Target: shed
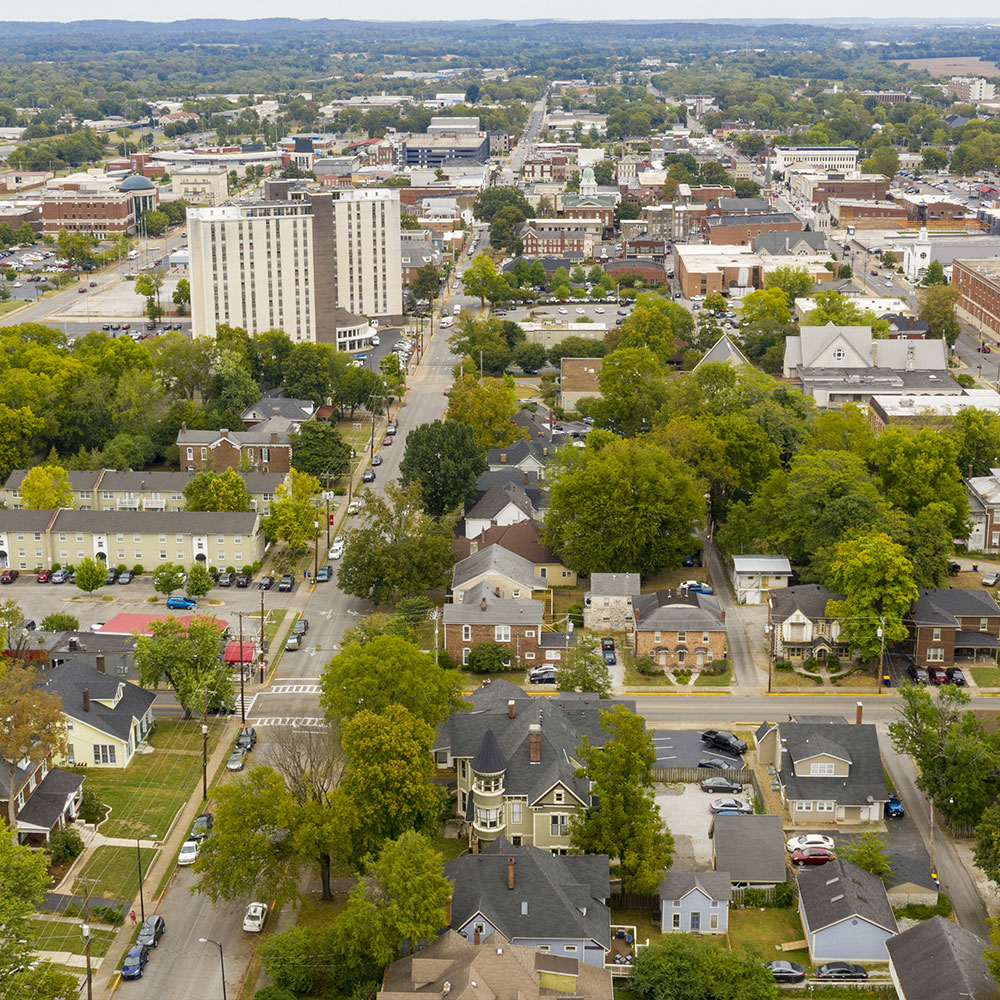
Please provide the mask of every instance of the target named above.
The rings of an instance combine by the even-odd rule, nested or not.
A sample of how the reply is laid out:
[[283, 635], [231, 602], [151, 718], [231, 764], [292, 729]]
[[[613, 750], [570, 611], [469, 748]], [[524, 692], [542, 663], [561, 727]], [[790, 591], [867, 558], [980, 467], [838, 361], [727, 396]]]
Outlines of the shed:
[[729, 872], [732, 886], [740, 888], [773, 886], [785, 882], [788, 878], [782, 820], [781, 816], [767, 815], [717, 815], [714, 819], [711, 832], [713, 839], [713, 859], [716, 872]]
[[767, 602], [771, 590], [787, 588], [792, 572], [788, 557], [759, 555], [741, 555], [733, 557], [732, 579], [738, 603], [755, 605]]

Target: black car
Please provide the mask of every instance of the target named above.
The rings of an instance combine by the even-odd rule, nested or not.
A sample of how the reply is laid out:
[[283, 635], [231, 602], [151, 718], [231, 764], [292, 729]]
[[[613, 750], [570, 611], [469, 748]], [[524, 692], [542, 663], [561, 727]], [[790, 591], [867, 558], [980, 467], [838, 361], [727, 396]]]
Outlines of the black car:
[[281, 578], [276, 589], [280, 592], [292, 592], [294, 585], [294, 575], [285, 573]]
[[554, 669], [548, 668], [533, 671], [529, 676], [529, 682], [533, 684], [552, 683], [556, 683], [556, 673]]
[[370, 483], [375, 481], [376, 477], [374, 470], [370, 469], [366, 469], [363, 474], [363, 483]]
[[781, 983], [796, 983], [804, 981], [805, 975], [804, 967], [800, 964], [784, 960], [775, 960], [765, 963], [765, 967], [772, 973], [773, 981]]
[[236, 578], [236, 586], [239, 588], [248, 588], [253, 579], [250, 573], [239, 573]]
[[133, 572], [125, 569], [119, 576], [117, 581], [119, 585], [127, 585], [131, 583], [134, 578]]
[[309, 630], [309, 619], [301, 618], [296, 621], [292, 628], [292, 634], [297, 635], [305, 635]]
[[231, 587], [234, 581], [234, 575], [228, 572], [224, 572], [219, 575], [217, 582], [217, 585], [221, 587]]
[[946, 669], [946, 674], [950, 682], [954, 685], [962, 687], [966, 686], [966, 680], [961, 669], [957, 667], [951, 667]]
[[251, 752], [257, 741], [256, 732], [253, 727], [243, 727], [238, 736], [235, 745]]
[[191, 829], [190, 835], [190, 839], [195, 840], [201, 840], [207, 837], [214, 824], [214, 818], [212, 813], [202, 813], [196, 817]]
[[847, 962], [838, 961], [825, 964], [817, 968], [815, 974], [816, 978], [831, 980], [864, 980], [868, 979], [868, 973], [862, 966]]
[[146, 918], [142, 925], [136, 940], [136, 945], [143, 945], [149, 947], [157, 947], [158, 941], [165, 931], [165, 922], [163, 918], [155, 913]]
[[923, 685], [929, 684], [930, 680], [928, 672], [924, 667], [911, 663], [907, 666], [907, 676], [916, 683]]
[[731, 769], [732, 765], [724, 759], [718, 758], [707, 758], [699, 761], [698, 768], [708, 768], [722, 770], [727, 770]]
[[603, 637], [601, 640], [601, 648], [602, 652], [615, 652], [615, 643], [613, 638], [607, 637]]
[[118, 578], [118, 570], [112, 567], [107, 570], [106, 576], [104, 581], [104, 585], [110, 585], [115, 583]]
[[701, 780], [699, 784], [702, 791], [712, 793], [719, 792], [734, 793], [738, 794], [742, 792], [743, 788], [742, 784], [722, 776], [712, 776]]
[[274, 584], [274, 577], [272, 576], [268, 575], [261, 578], [258, 584], [258, 590], [270, 590]]

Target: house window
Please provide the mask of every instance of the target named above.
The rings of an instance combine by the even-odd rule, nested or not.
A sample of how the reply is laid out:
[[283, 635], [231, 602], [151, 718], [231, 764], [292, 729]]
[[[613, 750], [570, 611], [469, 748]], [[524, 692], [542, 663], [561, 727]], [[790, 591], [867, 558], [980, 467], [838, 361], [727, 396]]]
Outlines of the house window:
[[504, 625], [495, 626], [495, 641], [505, 643], [510, 641], [511, 633], [510, 626]]
[[464, 759], [460, 761], [460, 765], [459, 769], [461, 778], [466, 778], [467, 768], [467, 763]]
[[654, 642], [658, 644], [661, 642], [661, 631], [654, 631]]
[[936, 647], [927, 649], [927, 662], [941, 662], [944, 658], [944, 648]]
[[835, 808], [835, 802], [831, 801], [816, 801], [816, 812], [833, 812]]
[[804, 812], [811, 812], [813, 807], [812, 802], [808, 801], [799, 801], [796, 805], [797, 811]]
[[470, 652], [470, 648], [464, 647], [462, 655], [462, 664], [467, 666]]
[[684, 664], [686, 656], [686, 651], [682, 649], [677, 651], [677, 656], [678, 664]]
[[93, 748], [95, 764], [116, 764], [116, 749], [114, 745], [98, 745], [94, 744]]
[[672, 929], [677, 929], [678, 931], [681, 927], [681, 913], [672, 913]]
[[810, 775], [834, 775], [834, 764], [831, 762], [813, 762], [810, 766]]
[[471, 625], [462, 625], [462, 641], [471, 641]]
[[[186, 456], [188, 460], [193, 460], [193, 448], [189, 446], [186, 450]], [[105, 499], [107, 496], [105, 493]]]
[[788, 626], [788, 638], [792, 640], [797, 640], [802, 641], [805, 637], [805, 627], [804, 623], [793, 623]]
[[564, 793], [561, 791], [555, 791], [554, 796], [554, 801], [558, 804], [562, 804], [564, 801]]
[[550, 816], [550, 835], [554, 837], [563, 837], [567, 835], [568, 823], [568, 816], [565, 814], [554, 814]]
[[535, 630], [525, 630], [525, 638], [535, 638]]
[[201, 449], [201, 460], [203, 461], [207, 460], [207, 448], [203, 447]]
[[678, 643], [686, 643], [686, 631], [679, 631], [677, 635], [677, 639]]
[[519, 801], [514, 801], [510, 803], [510, 818], [512, 823], [520, 823], [522, 820], [522, 803]]
[[934, 641], [941, 641], [941, 628], [934, 628], [932, 637]]
[[525, 660], [535, 660], [535, 652], [526, 652], [524, 655]]
[[709, 923], [710, 930], [717, 930], [719, 926], [719, 917], [717, 913], [712, 913], [714, 914], [710, 914]]
[[988, 631], [988, 618], [981, 618], [979, 627], [980, 631]]
[[564, 945], [564, 952], [569, 953], [573, 953], [577, 952], [577, 945]]

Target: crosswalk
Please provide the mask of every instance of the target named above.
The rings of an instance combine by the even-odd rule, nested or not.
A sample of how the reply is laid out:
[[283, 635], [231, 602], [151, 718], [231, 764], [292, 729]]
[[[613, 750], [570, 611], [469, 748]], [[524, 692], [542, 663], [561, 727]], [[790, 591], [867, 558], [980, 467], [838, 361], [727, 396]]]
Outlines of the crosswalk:
[[298, 717], [248, 717], [247, 722], [257, 727], [273, 726], [299, 728], [318, 728], [323, 727], [327, 724], [323, 718]]
[[261, 693], [265, 695], [270, 694], [280, 695], [287, 694], [302, 694], [315, 695], [321, 693], [321, 687], [317, 684], [278, 684], [266, 689]]

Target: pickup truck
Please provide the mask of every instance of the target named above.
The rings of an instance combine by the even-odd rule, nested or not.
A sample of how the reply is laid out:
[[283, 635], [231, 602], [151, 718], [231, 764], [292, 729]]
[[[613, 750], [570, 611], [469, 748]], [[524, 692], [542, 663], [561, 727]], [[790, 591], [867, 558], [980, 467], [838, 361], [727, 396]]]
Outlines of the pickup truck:
[[712, 746], [739, 754], [746, 752], [747, 748], [747, 744], [728, 731], [707, 730], [700, 734], [703, 742]]

